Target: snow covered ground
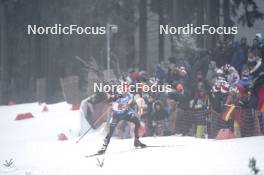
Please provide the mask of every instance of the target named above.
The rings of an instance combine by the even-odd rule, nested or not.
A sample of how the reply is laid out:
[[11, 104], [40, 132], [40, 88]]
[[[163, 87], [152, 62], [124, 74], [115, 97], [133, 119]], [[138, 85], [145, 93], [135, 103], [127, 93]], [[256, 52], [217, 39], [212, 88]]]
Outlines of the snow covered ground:
[[[89, 134], [78, 144], [75, 143], [78, 138], [79, 120], [79, 111], [71, 111], [69, 105], [64, 102], [52, 105], [48, 105], [49, 112], [41, 112], [42, 108], [37, 103], [9, 106], [0, 106], [0, 174], [15, 175], [80, 175], [99, 174], [132, 175], [145, 174], [158, 175], [162, 174], [166, 175], [170, 174], [185, 175], [247, 175], [251, 174], [248, 167], [249, 159], [254, 156], [257, 161], [257, 167], [261, 170], [259, 174], [264, 175], [264, 137], [256, 137], [219, 141], [176, 136], [164, 137], [156, 137], [142, 138], [141, 140], [148, 145], [172, 145], [169, 147], [154, 147], [143, 149], [133, 149], [133, 139], [129, 139], [121, 140], [113, 138], [105, 155], [97, 157], [85, 158], [85, 155], [94, 154], [101, 146], [105, 133], [100, 129]], [[18, 121], [14, 120], [17, 114], [31, 112], [35, 118]], [[58, 141], [57, 135], [60, 133], [65, 133], [69, 140], [65, 141]], [[13, 158], [13, 164], [9, 167], [4, 166], [5, 162]], [[102, 167], [97, 165], [98, 161], [104, 162]]]

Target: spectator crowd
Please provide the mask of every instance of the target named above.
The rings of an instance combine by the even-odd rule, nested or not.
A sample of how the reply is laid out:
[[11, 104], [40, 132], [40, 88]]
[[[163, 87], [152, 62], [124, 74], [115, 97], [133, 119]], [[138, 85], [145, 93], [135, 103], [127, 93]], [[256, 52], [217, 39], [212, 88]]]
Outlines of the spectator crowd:
[[[143, 92], [134, 94], [134, 100], [132, 108], [137, 114], [145, 128], [144, 136], [165, 136], [175, 134], [193, 136], [204, 138], [214, 138], [219, 130], [223, 128], [228, 128], [238, 137], [261, 135], [264, 131], [264, 65], [263, 61], [264, 55], [264, 38], [258, 33], [253, 40], [253, 44], [249, 46], [246, 38], [242, 38], [240, 42], [234, 41], [219, 42], [214, 49], [207, 51], [199, 51], [195, 56], [187, 57], [182, 56], [178, 57], [170, 57], [168, 61], [164, 61], [157, 65], [153, 74], [149, 74], [136, 68], [131, 69], [117, 81], [127, 82], [131, 84], [140, 82], [151, 85], [156, 84], [168, 84], [172, 87], [170, 91], [166, 92], [151, 92], [145, 93]], [[124, 121], [117, 128], [116, 135], [121, 138], [127, 138], [132, 137], [133, 132], [132, 125]]]

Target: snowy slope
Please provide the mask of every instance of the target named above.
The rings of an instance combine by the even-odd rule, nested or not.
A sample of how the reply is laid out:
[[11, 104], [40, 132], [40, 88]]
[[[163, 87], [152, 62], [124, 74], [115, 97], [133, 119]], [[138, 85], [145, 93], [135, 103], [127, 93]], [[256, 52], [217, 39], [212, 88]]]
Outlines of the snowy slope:
[[[264, 175], [264, 137], [256, 137], [219, 141], [176, 136], [143, 138], [140, 140], [149, 145], [171, 145], [171, 147], [136, 149], [133, 148], [133, 140], [129, 139], [121, 140], [113, 138], [110, 144], [106, 155], [98, 157], [99, 161], [104, 161], [103, 167], [97, 166], [97, 157], [85, 158], [85, 156], [96, 152], [101, 146], [105, 133], [100, 129], [97, 131], [93, 131], [88, 135], [78, 144], [75, 143], [78, 137], [79, 119], [79, 111], [70, 111], [70, 105], [63, 103], [48, 105], [49, 112], [41, 112], [42, 107], [35, 103], [11, 106], [0, 106], [0, 174], [35, 175], [68, 175], [108, 174], [123, 175], [148, 174], [157, 175], [161, 174], [194, 175], [246, 175], [251, 174], [248, 165], [249, 159], [254, 156], [257, 161], [257, 165], [261, 170], [259, 174]], [[17, 114], [27, 112], [31, 112], [35, 118], [18, 121], [14, 120]], [[60, 133], [65, 133], [70, 140], [65, 141], [58, 141], [57, 136]], [[13, 158], [13, 163], [11, 167], [5, 167], [2, 163]]]

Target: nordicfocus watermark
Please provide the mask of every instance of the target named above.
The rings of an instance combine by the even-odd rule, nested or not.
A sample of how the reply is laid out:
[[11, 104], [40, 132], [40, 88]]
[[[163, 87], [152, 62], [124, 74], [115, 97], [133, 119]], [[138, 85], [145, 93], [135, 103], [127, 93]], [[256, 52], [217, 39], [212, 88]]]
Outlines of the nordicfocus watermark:
[[117, 85], [115, 84], [108, 84], [98, 83], [94, 83], [94, 92], [103, 92], [107, 93], [122, 92], [136, 93], [143, 92], [166, 92], [170, 91], [171, 87], [171, 85], [160, 85], [156, 84], [150, 85], [142, 83], [137, 83], [133, 84], [123, 83]]
[[74, 25], [64, 26], [61, 24], [55, 24], [52, 26], [45, 26], [31, 25], [27, 25], [27, 34], [30, 35], [45, 35], [49, 34], [54, 35], [70, 35], [75, 34], [80, 35], [84, 34], [89, 35], [102, 35], [106, 34], [106, 27], [104, 26], [82, 26]]
[[238, 33], [238, 27], [234, 26], [232, 27], [228, 27], [220, 26], [216, 27], [204, 24], [204, 25], [199, 26], [195, 26], [192, 24], [188, 24], [185, 26], [178, 27], [166, 25], [160, 25], [159, 32], [161, 34], [195, 34], [199, 35], [210, 34], [217, 34], [221, 35], [223, 34], [227, 35], [236, 34]]

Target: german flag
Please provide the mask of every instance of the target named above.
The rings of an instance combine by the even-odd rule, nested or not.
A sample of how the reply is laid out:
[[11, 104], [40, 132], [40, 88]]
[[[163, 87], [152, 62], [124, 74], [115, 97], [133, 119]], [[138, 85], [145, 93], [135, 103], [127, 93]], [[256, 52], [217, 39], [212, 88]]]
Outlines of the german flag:
[[226, 122], [227, 121], [230, 119], [231, 115], [234, 110], [236, 106], [233, 104], [229, 105], [227, 105], [227, 109], [226, 110], [223, 114], [223, 118]]

